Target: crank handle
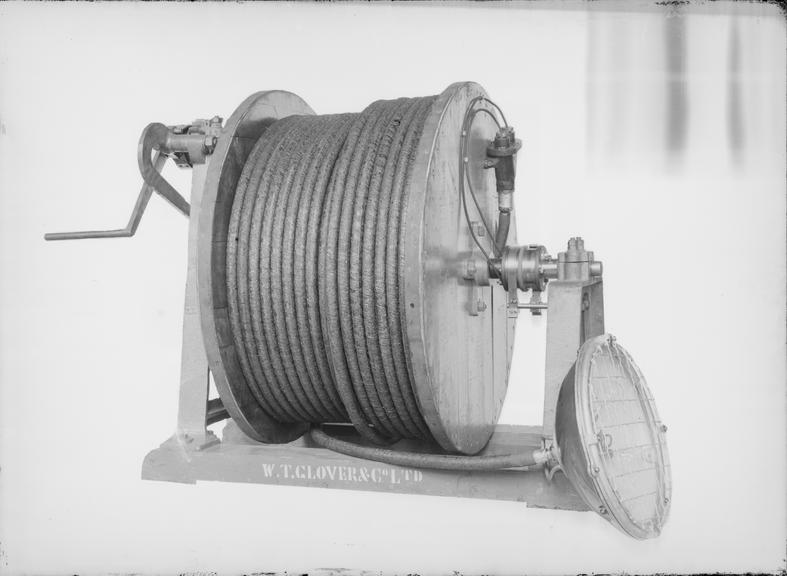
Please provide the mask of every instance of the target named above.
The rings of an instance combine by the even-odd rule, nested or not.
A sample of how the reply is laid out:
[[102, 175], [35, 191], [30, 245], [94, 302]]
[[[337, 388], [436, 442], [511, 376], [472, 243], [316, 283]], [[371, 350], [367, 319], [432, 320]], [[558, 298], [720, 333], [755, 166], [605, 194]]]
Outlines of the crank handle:
[[[138, 161], [139, 169], [143, 179], [143, 184], [127, 225], [121, 229], [97, 231], [85, 231], [50, 233], [44, 235], [45, 240], [52, 241], [103, 238], [110, 238], [131, 237], [135, 235], [138, 226], [153, 192], [157, 193], [188, 218], [190, 208], [189, 203], [162, 177], [161, 171], [171, 151], [168, 146], [171, 137], [169, 128], [159, 123], [151, 123], [143, 130], [138, 147]], [[151, 161], [151, 154], [155, 150], [155, 156]]]

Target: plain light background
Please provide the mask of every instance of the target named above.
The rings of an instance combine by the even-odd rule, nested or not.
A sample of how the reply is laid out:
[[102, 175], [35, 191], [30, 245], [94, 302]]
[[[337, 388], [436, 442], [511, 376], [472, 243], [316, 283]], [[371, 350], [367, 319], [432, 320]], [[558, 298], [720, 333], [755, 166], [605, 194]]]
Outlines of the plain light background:
[[[476, 5], [142, 4], [28, 5], [0, 4], [0, 572], [12, 574], [309, 571], [331, 568], [407, 573], [511, 573], [776, 571], [785, 567], [785, 257], [785, 20], [776, 6], [722, 4], [674, 7], [593, 3]], [[518, 235], [521, 242], [545, 244], [554, 255], [571, 235], [582, 235], [605, 265], [606, 322], [647, 376], [668, 431], [674, 487], [671, 517], [659, 539], [633, 541], [593, 514], [528, 509], [518, 503], [220, 483], [193, 486], [140, 481], [143, 456], [173, 433], [176, 411], [187, 220], [154, 197], [134, 239], [45, 244], [44, 232], [124, 226], [140, 184], [135, 158], [137, 138], [147, 122], [181, 123], [218, 114], [226, 118], [247, 95], [261, 89], [287, 89], [300, 95], [319, 113], [359, 111], [374, 99], [434, 94], [457, 80], [477, 80], [502, 107], [525, 144], [518, 161]], [[545, 320], [522, 315], [504, 422], [538, 423], [541, 411]], [[185, 193], [190, 175], [171, 167], [166, 174]]]

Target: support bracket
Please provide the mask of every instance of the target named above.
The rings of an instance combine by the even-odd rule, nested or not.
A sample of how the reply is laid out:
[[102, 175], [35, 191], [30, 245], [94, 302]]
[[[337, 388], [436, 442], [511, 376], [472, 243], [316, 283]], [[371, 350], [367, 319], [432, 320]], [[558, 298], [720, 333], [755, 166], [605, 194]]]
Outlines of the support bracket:
[[563, 382], [577, 358], [578, 351], [585, 340], [604, 333], [603, 282], [600, 277], [582, 281], [564, 280], [552, 280], [548, 285], [545, 386], [543, 418], [543, 433], [546, 438], [553, 438], [555, 429], [555, 418], [558, 395]]

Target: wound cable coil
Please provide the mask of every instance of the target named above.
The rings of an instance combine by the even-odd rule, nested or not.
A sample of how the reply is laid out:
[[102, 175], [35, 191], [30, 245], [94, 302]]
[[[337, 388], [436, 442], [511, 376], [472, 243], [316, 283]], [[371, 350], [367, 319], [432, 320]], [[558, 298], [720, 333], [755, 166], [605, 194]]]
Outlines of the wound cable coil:
[[274, 122], [261, 136], [246, 161], [236, 189], [228, 232], [226, 271], [230, 325], [244, 376], [259, 405], [273, 418], [282, 422], [351, 422], [364, 438], [380, 445], [404, 438], [433, 439], [418, 405], [404, 336], [402, 218], [407, 199], [408, 179], [423, 128], [435, 96], [374, 102], [361, 113], [317, 116], [290, 116]]

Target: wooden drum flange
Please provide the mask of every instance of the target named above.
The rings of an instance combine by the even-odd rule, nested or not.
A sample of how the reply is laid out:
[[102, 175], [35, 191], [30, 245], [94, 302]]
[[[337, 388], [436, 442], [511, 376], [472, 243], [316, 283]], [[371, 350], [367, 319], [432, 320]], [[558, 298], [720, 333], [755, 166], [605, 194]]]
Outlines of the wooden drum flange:
[[[515, 319], [507, 314], [505, 290], [496, 282], [483, 288], [463, 279], [468, 259], [478, 254], [468, 230], [459, 193], [460, 139], [465, 112], [472, 99], [486, 94], [482, 87], [473, 82], [453, 83], [437, 99], [425, 126], [410, 183], [410, 193], [404, 220], [408, 228], [405, 261], [404, 297], [411, 364], [421, 409], [436, 440], [445, 450], [473, 454], [484, 448], [494, 429], [505, 397], [513, 348]], [[495, 136], [496, 127], [488, 115], [478, 115], [469, 136], [468, 173], [488, 222], [496, 221], [497, 204], [494, 171], [480, 169], [486, 156], [486, 145]], [[477, 303], [482, 301], [486, 308], [476, 316], [468, 312]], [[515, 226], [511, 226], [509, 243], [516, 244]]]
[[267, 91], [256, 93], [246, 99], [229, 118], [219, 138], [208, 168], [200, 213], [197, 268], [199, 300], [203, 337], [210, 370], [224, 406], [243, 432], [254, 440], [271, 443], [289, 442], [301, 436], [309, 428], [307, 423], [281, 423], [267, 415], [249, 389], [240, 366], [229, 324], [226, 283], [226, 241], [231, 209], [237, 184], [247, 157], [258, 139], [270, 125], [281, 118], [295, 114], [312, 115], [313, 111], [300, 97], [285, 91]]

